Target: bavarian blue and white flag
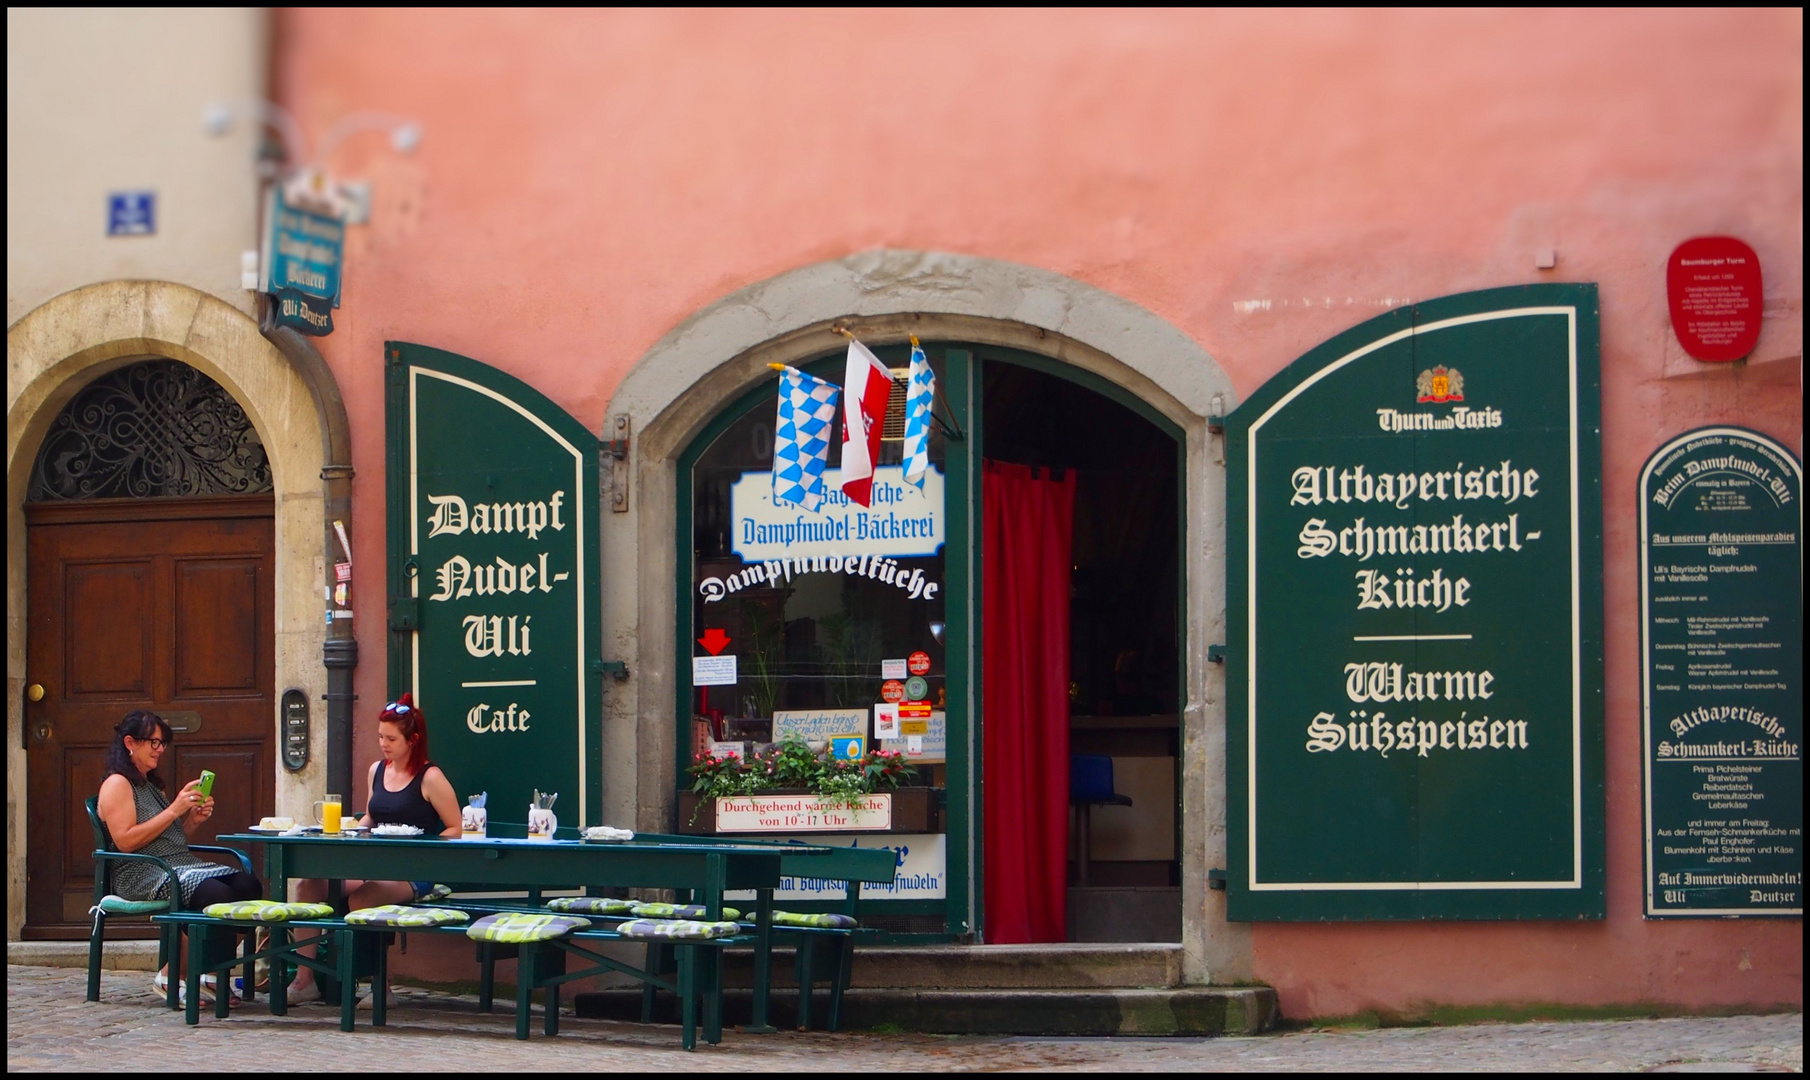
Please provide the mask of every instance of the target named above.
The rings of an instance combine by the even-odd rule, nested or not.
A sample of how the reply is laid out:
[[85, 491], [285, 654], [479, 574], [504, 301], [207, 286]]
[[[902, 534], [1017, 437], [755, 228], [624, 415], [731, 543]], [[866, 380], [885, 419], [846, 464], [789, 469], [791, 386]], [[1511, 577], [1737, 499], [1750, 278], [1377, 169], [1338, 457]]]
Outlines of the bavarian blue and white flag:
[[904, 480], [922, 491], [929, 462], [930, 421], [935, 379], [923, 350], [914, 339], [911, 354], [905, 408], [905, 422], [903, 448]]
[[793, 502], [815, 512], [824, 500], [823, 474], [827, 465], [829, 444], [841, 391], [836, 385], [788, 366], [775, 364], [781, 372], [776, 417], [772, 474], [773, 503]]

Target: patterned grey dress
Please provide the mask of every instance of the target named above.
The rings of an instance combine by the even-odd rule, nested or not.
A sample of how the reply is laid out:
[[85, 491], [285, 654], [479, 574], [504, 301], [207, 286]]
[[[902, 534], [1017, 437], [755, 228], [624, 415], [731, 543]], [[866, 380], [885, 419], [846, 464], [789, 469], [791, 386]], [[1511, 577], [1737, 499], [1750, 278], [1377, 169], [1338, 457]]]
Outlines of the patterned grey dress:
[[[207, 861], [190, 852], [181, 819], [177, 819], [161, 834], [140, 848], [136, 852], [162, 858], [172, 866], [180, 880], [184, 907], [190, 903], [196, 886], [207, 879], [229, 875], [235, 872], [235, 868]], [[167, 899], [169, 895], [168, 875], [152, 863], [131, 860], [114, 862], [112, 870], [112, 890], [121, 897], [132, 900]], [[138, 824], [149, 821], [169, 805], [166, 796], [150, 782], [142, 780], [132, 785]]]

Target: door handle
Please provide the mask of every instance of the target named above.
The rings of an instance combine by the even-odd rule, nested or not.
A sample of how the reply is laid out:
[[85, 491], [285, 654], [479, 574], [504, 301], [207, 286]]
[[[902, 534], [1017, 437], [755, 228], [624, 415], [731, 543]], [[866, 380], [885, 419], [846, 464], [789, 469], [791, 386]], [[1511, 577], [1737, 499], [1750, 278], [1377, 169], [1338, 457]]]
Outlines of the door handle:
[[38, 702], [44, 699], [45, 693], [44, 685], [33, 682], [27, 688], [27, 698], [32, 702]]

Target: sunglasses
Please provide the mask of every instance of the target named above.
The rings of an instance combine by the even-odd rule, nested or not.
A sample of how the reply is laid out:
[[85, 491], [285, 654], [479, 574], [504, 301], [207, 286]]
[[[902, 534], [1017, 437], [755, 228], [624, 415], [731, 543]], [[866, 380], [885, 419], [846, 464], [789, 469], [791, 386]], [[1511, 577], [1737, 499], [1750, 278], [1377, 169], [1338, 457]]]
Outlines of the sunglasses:
[[385, 712], [400, 713], [407, 713], [412, 710], [409, 705], [393, 702], [385, 707]]

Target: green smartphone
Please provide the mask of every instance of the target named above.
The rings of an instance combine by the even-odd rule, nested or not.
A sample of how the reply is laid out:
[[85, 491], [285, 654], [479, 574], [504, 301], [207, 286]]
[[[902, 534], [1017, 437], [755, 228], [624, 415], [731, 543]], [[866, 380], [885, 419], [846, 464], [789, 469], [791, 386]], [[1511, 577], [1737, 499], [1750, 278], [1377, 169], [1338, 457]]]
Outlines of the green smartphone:
[[199, 784], [196, 790], [199, 795], [204, 798], [211, 796], [211, 791], [216, 774], [209, 770], [202, 770], [199, 779]]

